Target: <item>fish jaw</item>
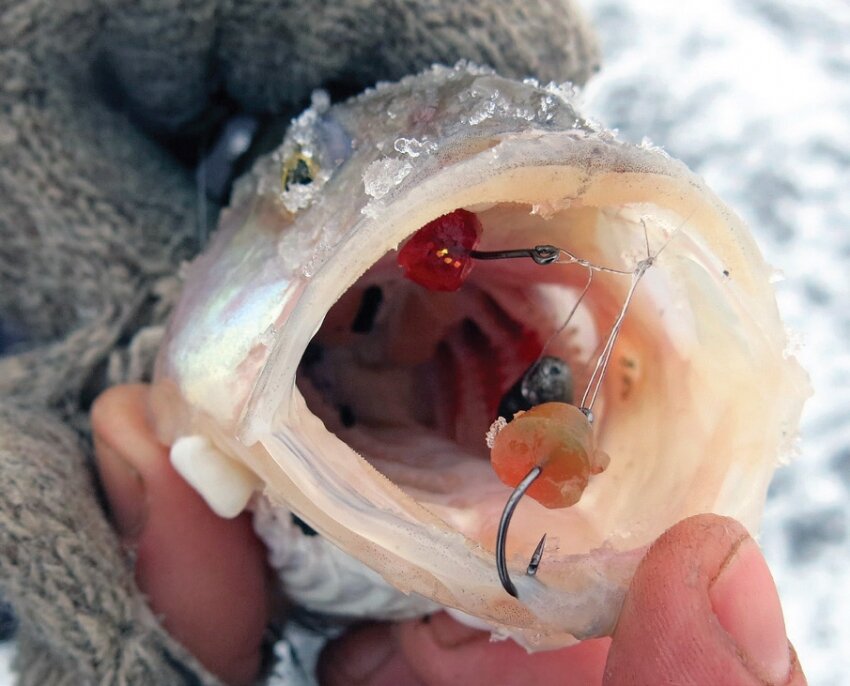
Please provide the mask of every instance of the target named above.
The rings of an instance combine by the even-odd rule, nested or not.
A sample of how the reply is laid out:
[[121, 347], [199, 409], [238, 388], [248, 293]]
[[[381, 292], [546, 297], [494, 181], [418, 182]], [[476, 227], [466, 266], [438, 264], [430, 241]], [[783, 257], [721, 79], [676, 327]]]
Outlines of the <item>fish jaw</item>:
[[[310, 204], [286, 203], [268, 181], [295, 144], [290, 136], [279, 155], [261, 162], [236, 199], [210, 249], [188, 269], [186, 289], [159, 357], [153, 410], [166, 443], [197, 434], [255, 474], [269, 503], [290, 509], [340, 549], [372, 568], [403, 593], [412, 593], [483, 620], [498, 632], [535, 649], [558, 647], [568, 641], [611, 633], [632, 574], [646, 547], [667, 527], [693, 513], [710, 511], [734, 516], [755, 532], [771, 474], [794, 435], [807, 383], [795, 361], [785, 355], [786, 340], [769, 283], [770, 272], [742, 224], [683, 165], [656, 151], [622, 144], [585, 122], [565, 98], [539, 105], [554, 94], [533, 84], [515, 84], [485, 72], [461, 68], [433, 72], [363, 96], [335, 112], [314, 112], [310, 126], [329, 126], [336, 136], [327, 176]], [[578, 506], [547, 514], [524, 502], [513, 525], [509, 560], [520, 601], [503, 593], [494, 565], [492, 523], [509, 490], [478, 464], [457, 460], [484, 487], [480, 502], [457, 505], [448, 497], [392, 480], [313, 412], [295, 380], [305, 351], [330, 309], [364, 274], [420, 227], [461, 207], [492, 217], [494, 240], [531, 239], [540, 216], [546, 215], [554, 233], [577, 253], [600, 264], [628, 264], [646, 236], [662, 249], [630, 309], [617, 350], [619, 361], [630, 360], [638, 370], [624, 399], [622, 378], [610, 376], [602, 389], [596, 428], [598, 446], [612, 458], [607, 472], [594, 478]], [[628, 280], [602, 276], [587, 306], [598, 325], [623, 301]], [[553, 541], [535, 578], [521, 574], [532, 548], [545, 530]], [[499, 224], [519, 207], [536, 216], [511, 228]], [[484, 288], [500, 277], [499, 267], [478, 270]], [[306, 132], [297, 145], [323, 150]]]

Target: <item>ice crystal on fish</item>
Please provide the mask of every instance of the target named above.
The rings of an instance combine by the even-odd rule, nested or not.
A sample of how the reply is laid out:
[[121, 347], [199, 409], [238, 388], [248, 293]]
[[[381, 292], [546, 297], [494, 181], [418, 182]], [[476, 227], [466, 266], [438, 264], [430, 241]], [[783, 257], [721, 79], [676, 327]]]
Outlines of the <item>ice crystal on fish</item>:
[[507, 420], [503, 417], [500, 416], [492, 423], [487, 432], [485, 438], [485, 442], [488, 448], [493, 448], [496, 437], [507, 425]]
[[481, 100], [466, 118], [466, 123], [474, 127], [495, 116], [506, 116], [513, 117], [527, 121], [533, 121], [536, 117], [535, 109], [525, 106], [518, 106], [498, 90], [490, 90], [483, 88], [473, 90], [461, 97], [463, 101], [465, 98]]
[[311, 185], [294, 185], [280, 193], [281, 200], [286, 209], [294, 213], [309, 206], [313, 201], [317, 194], [317, 190]]
[[420, 155], [432, 152], [436, 149], [436, 145], [432, 142], [425, 140], [419, 140], [415, 138], [398, 137], [394, 143], [394, 149], [398, 152], [413, 158], [419, 157]]
[[374, 199], [379, 200], [384, 197], [387, 193], [402, 182], [413, 169], [412, 163], [404, 159], [387, 157], [373, 162], [367, 167], [363, 174], [363, 182], [365, 193]]

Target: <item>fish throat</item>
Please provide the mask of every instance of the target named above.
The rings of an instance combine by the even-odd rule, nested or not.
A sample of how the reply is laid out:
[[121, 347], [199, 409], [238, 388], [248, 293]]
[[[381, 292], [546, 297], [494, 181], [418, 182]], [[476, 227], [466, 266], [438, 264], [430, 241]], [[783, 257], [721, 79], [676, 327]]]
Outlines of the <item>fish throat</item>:
[[[487, 549], [497, 549], [497, 503], [507, 487], [517, 487], [536, 465], [541, 478], [524, 492], [546, 508], [566, 508], [579, 500], [591, 476], [602, 472], [609, 458], [595, 448], [589, 420], [612, 359], [616, 358], [618, 399], [625, 403], [637, 380], [641, 362], [630, 345], [614, 354], [628, 304], [651, 262], [648, 230], [621, 232], [606, 226], [609, 242], [620, 235], [616, 267], [597, 241], [606, 215], [595, 208], [567, 208], [547, 213], [535, 206], [507, 203], [460, 209], [434, 219], [404, 241], [398, 251], [383, 256], [333, 305], [302, 359], [296, 380], [310, 410], [333, 432], [391, 481]], [[511, 539], [510, 551], [526, 549], [534, 517], [519, 517]], [[549, 400], [574, 411], [557, 411], [542, 423], [531, 415]], [[508, 434], [522, 438], [496, 441], [499, 428], [518, 417]], [[647, 252], [641, 263], [634, 244], [636, 235]], [[536, 546], [534, 572], [541, 558]]]

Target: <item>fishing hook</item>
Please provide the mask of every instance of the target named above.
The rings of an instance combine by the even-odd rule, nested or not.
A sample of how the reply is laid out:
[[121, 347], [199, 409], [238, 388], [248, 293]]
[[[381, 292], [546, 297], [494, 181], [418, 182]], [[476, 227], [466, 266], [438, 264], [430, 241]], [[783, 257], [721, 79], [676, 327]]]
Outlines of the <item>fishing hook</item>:
[[[500, 581], [504, 589], [513, 597], [518, 598], [517, 590], [509, 575], [506, 559], [506, 546], [508, 527], [514, 512], [519, 502], [533, 482], [541, 475], [543, 469], [539, 466], [535, 466], [530, 471], [515, 488], [504, 507], [499, 524], [496, 541], [496, 565]], [[540, 563], [545, 545], [546, 534], [544, 534], [535, 549], [526, 571], [527, 576], [534, 576]]]

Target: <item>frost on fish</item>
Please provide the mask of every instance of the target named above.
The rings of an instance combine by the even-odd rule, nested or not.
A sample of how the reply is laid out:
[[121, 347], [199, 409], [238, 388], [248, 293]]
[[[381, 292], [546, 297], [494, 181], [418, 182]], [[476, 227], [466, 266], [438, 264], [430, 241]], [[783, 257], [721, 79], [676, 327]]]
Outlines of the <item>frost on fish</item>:
[[[287, 588], [305, 607], [379, 617], [421, 613], [434, 602], [466, 614], [531, 648], [549, 648], [611, 632], [631, 576], [647, 545], [673, 523], [696, 512], [715, 512], [739, 518], [752, 532], [757, 528], [770, 475], [794, 437], [808, 382], [787, 348], [766, 266], [743, 224], [684, 166], [651, 146], [627, 146], [576, 113], [571, 89], [503, 79], [483, 68], [436, 68], [331, 107], [321, 97], [295, 123], [281, 146], [243, 179], [210, 247], [191, 266], [158, 361], [153, 406], [161, 438], [170, 444], [190, 436], [249, 469], [263, 485], [256, 511], [292, 512], [320, 534], [322, 542], [293, 550], [333, 544], [352, 559], [353, 589], [368, 579], [387, 588], [364, 604], [346, 602], [345, 564], [309, 567], [341, 576], [325, 585], [293, 580]], [[595, 445], [611, 459], [604, 471], [591, 476], [578, 504], [552, 510], [527, 497], [514, 514], [506, 549], [519, 600], [504, 593], [494, 563], [496, 525], [510, 489], [493, 472], [485, 439], [496, 418], [499, 399], [543, 352], [568, 363], [577, 389], [591, 386], [594, 370], [639, 266], [650, 254], [653, 259], [634, 292], [599, 387], [593, 426]], [[396, 263], [397, 250], [423, 226], [459, 208], [477, 215], [481, 251], [555, 244], [566, 258], [548, 267], [521, 260], [476, 263], [457, 292], [436, 292], [406, 279]], [[548, 534], [546, 552], [535, 577], [522, 574], [543, 532]], [[265, 515], [261, 529], [274, 550], [285, 550]], [[301, 535], [287, 524], [280, 537]], [[411, 593], [406, 610], [398, 593]]]

